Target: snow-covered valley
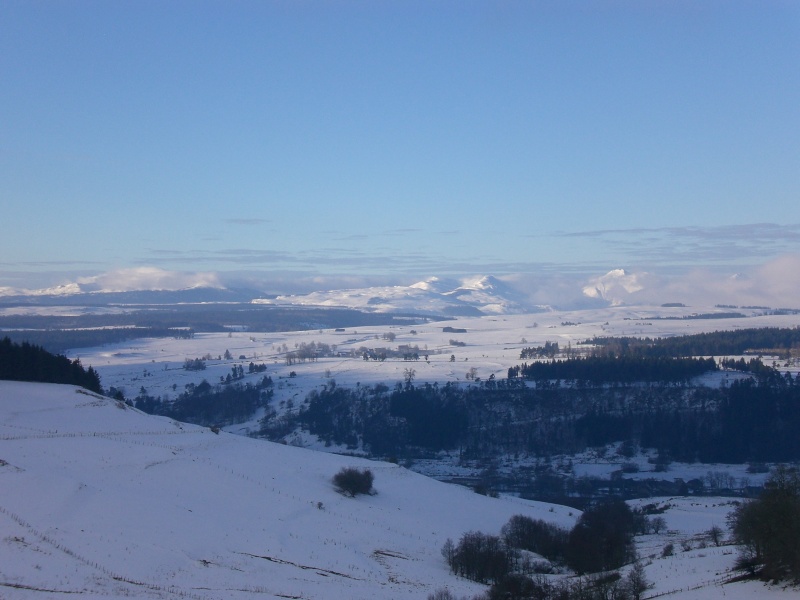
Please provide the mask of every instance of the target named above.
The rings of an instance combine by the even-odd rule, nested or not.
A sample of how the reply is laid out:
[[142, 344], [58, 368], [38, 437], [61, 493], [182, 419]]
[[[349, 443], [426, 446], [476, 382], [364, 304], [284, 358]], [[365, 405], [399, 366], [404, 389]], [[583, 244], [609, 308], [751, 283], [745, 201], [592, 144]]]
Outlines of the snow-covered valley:
[[[486, 588], [451, 574], [440, 552], [444, 541], [474, 530], [497, 534], [512, 515], [522, 514], [570, 527], [581, 513], [577, 509], [502, 495], [495, 499], [420, 475], [401, 466], [334, 454], [311, 436], [296, 436], [286, 446], [244, 436], [257, 427], [257, 417], [221, 432], [145, 414], [125, 404], [68, 386], [0, 382], [0, 527], [0, 598], [37, 598], [77, 594], [100, 598], [423, 598], [445, 587], [458, 596], [473, 596]], [[755, 327], [797, 327], [798, 314], [768, 315], [754, 308], [739, 318], [686, 318], [723, 310], [710, 307], [613, 307], [583, 311], [474, 317], [392, 326], [268, 333], [248, 331], [232, 326], [227, 333], [198, 333], [191, 339], [143, 339], [70, 352], [99, 371], [105, 389], [116, 387], [132, 398], [142, 388], [152, 395], [173, 396], [189, 384], [218, 381], [238, 365], [263, 362], [274, 382], [273, 407], [284, 412], [294, 410], [310, 391], [335, 382], [341, 386], [396, 384], [412, 373], [414, 382], [473, 384], [475, 378], [503, 377], [508, 367], [518, 364], [521, 348], [552, 342], [574, 347], [596, 335], [660, 336]], [[736, 547], [710, 544], [706, 533], [713, 524], [724, 528], [732, 499], [684, 496], [631, 501], [666, 505], [664, 531], [637, 537], [637, 549], [652, 587], [644, 597], [707, 598], [798, 597], [796, 590], [752, 582], [721, 585], [732, 578]], [[375, 475], [376, 495], [348, 498], [335, 491], [330, 477], [346, 466], [369, 467]], [[674, 465], [668, 477], [701, 477], [712, 471], [758, 483], [764, 475], [747, 475], [745, 465]], [[574, 474], [608, 476], [623, 459], [594, 451], [570, 459]], [[444, 458], [414, 468], [445, 480], [471, 474], [469, 467]], [[335, 349], [332, 356], [289, 362], [286, 356], [311, 343]], [[394, 350], [397, 355], [385, 360], [364, 360], [362, 348]], [[651, 476], [646, 454], [631, 459], [642, 469], [631, 478]], [[206, 356], [204, 371], [184, 370], [184, 360]], [[731, 373], [717, 373], [704, 383], [717, 385]], [[661, 556], [670, 542], [677, 549], [672, 556]], [[796, 373], [796, 364], [780, 367]]]
[[[192, 339], [153, 338], [73, 350], [67, 355], [97, 369], [107, 390], [110, 386], [123, 391], [126, 397], [133, 398], [144, 388], [149, 395], [173, 398], [189, 384], [199, 384], [203, 379], [213, 384], [230, 373], [232, 367], [242, 364], [246, 371], [249, 362], [264, 364], [275, 383], [274, 406], [298, 406], [312, 389], [319, 389], [333, 380], [339, 385], [349, 387], [382, 383], [390, 386], [403, 381], [412, 370], [414, 383], [469, 383], [475, 379], [505, 378], [509, 367], [520, 364], [521, 349], [556, 341], [562, 348], [579, 346], [583, 342], [599, 336], [666, 337], [716, 331], [769, 327], [795, 327], [800, 325], [800, 314], [767, 314], [761, 309], [739, 309], [740, 318], [691, 318], [698, 315], [730, 314], [730, 310], [713, 307], [622, 306], [583, 310], [468, 317], [445, 320], [422, 319], [404, 326], [388, 325], [264, 333], [244, 330], [232, 324], [228, 333], [196, 333]], [[287, 361], [287, 355], [312, 344], [330, 347], [332, 355], [309, 360]], [[364, 350], [388, 350], [396, 355], [383, 361], [363, 359]], [[204, 371], [184, 370], [186, 359], [208, 357]], [[245, 375], [245, 381], [254, 381], [263, 375]], [[787, 369], [796, 373], [800, 367], [791, 364]], [[416, 359], [404, 360], [404, 354], [417, 355]], [[733, 375], [719, 374], [716, 380]]]

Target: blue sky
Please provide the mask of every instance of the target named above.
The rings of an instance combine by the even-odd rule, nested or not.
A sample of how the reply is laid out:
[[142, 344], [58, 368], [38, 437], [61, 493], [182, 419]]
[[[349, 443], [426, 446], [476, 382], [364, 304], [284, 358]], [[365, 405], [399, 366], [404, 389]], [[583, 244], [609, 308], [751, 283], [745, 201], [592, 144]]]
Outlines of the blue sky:
[[343, 2], [4, 1], [0, 6], [0, 190], [3, 216], [0, 243], [0, 284], [27, 287], [145, 266], [173, 272], [216, 272], [229, 279], [273, 280], [409, 280], [452, 274], [602, 273], [616, 267], [666, 274], [704, 268], [736, 272], [800, 253], [800, 2], [786, 1]]

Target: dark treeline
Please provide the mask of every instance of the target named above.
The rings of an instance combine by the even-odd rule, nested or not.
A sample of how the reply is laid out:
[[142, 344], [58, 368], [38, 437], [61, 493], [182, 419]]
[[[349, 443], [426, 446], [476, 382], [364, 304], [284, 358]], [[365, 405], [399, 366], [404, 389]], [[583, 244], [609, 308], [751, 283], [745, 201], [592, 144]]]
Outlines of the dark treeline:
[[745, 314], [738, 312], [718, 312], [716, 313], [705, 313], [693, 314], [682, 316], [668, 316], [654, 317], [653, 320], [702, 320], [746, 318]]
[[98, 393], [102, 393], [99, 376], [93, 368], [84, 369], [79, 360], [71, 360], [62, 355], [55, 355], [40, 347], [26, 342], [19, 344], [11, 341], [7, 336], [0, 340], [0, 380], [10, 380], [77, 385]]
[[[635, 419], [622, 417], [605, 419], [607, 424], [630, 433], [639, 432], [641, 446], [656, 448], [662, 453], [674, 459], [684, 461], [739, 463], [748, 461], [781, 462], [797, 461], [800, 456], [800, 436], [796, 435], [800, 427], [800, 382], [796, 379], [778, 376], [773, 378], [750, 378], [734, 382], [730, 387], [719, 390], [716, 410], [711, 404], [693, 410], [661, 409], [644, 414]], [[600, 420], [591, 415], [584, 418], [583, 427], [603, 429]]]
[[300, 426], [328, 442], [355, 448], [361, 446], [375, 456], [415, 457], [441, 451], [457, 451], [465, 459], [482, 459], [517, 453], [544, 457], [622, 441], [659, 451], [660, 456], [688, 462], [786, 462], [800, 459], [800, 380], [770, 369], [769, 375], [744, 379], [719, 388], [679, 384], [619, 385], [594, 388], [552, 385], [543, 388], [526, 386], [520, 380], [504, 380], [466, 388], [455, 385], [431, 385], [361, 386], [353, 390], [330, 385], [311, 393], [298, 412], [262, 421], [262, 435], [275, 439]]
[[769, 376], [773, 370], [772, 368], [765, 364], [759, 359], [753, 358], [749, 360], [742, 358], [738, 360], [727, 358], [721, 360], [720, 364], [722, 368], [737, 371], [751, 373], [761, 376]]
[[509, 378], [519, 377], [537, 381], [560, 380], [586, 382], [592, 384], [646, 382], [672, 382], [687, 381], [692, 378], [717, 369], [715, 359], [635, 356], [628, 354], [618, 356], [610, 353], [603, 355], [595, 355], [584, 358], [574, 358], [531, 363], [509, 368], [508, 374]]
[[260, 408], [267, 406], [273, 394], [271, 377], [265, 376], [256, 385], [237, 383], [213, 386], [204, 380], [199, 384], [188, 384], [183, 392], [173, 400], [150, 396], [142, 391], [133, 401], [135, 407], [148, 413], [167, 416], [180, 421], [206, 426], [225, 425], [244, 421], [251, 417]]
[[468, 425], [468, 414], [463, 393], [457, 386], [448, 384], [442, 387], [431, 385], [419, 387], [398, 385], [391, 391], [385, 385], [363, 386], [353, 389], [332, 385], [311, 392], [298, 412], [276, 423], [265, 420], [262, 432], [266, 437], [279, 436], [298, 425], [319, 436], [324, 442], [346, 445], [353, 449], [364, 443], [374, 454], [386, 456], [405, 453], [406, 448], [441, 449], [457, 447]]
[[80, 348], [85, 348], [123, 342], [135, 339], [146, 338], [174, 338], [191, 339], [195, 332], [190, 329], [183, 329], [156, 327], [117, 327], [113, 328], [52, 330], [33, 330], [11, 331], [5, 333], [14, 341], [41, 345], [49, 351], [55, 353], [64, 353], [71, 349]]
[[759, 328], [730, 331], [721, 331], [665, 338], [598, 337], [583, 343], [599, 346], [598, 352], [612, 352], [616, 354], [653, 357], [674, 357], [739, 355], [749, 351], [777, 351], [784, 355], [790, 354], [792, 350], [800, 351], [800, 328]]

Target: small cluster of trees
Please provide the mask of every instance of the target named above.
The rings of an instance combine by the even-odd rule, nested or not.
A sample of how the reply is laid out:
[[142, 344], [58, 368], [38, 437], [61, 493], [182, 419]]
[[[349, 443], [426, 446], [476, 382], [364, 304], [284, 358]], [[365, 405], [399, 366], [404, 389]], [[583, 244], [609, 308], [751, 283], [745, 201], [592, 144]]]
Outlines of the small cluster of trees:
[[511, 573], [514, 553], [514, 548], [508, 546], [500, 536], [486, 534], [476, 531], [470, 531], [462, 535], [459, 542], [455, 545], [449, 538], [445, 543], [442, 549], [442, 554], [454, 574], [484, 584], [496, 584]]
[[383, 362], [388, 358], [401, 358], [405, 361], [418, 361], [423, 354], [426, 361], [430, 355], [425, 351], [420, 349], [418, 345], [402, 344], [395, 349], [387, 348], [369, 348], [365, 346], [358, 347], [358, 350], [351, 353], [352, 356], [359, 356], [365, 361], [376, 361]]
[[520, 515], [512, 517], [502, 530], [500, 537], [477, 532], [466, 532], [457, 544], [448, 539], [441, 551], [453, 573], [479, 582], [496, 584], [512, 573], [531, 570], [530, 565], [526, 566], [521, 551], [533, 552], [544, 557], [552, 564], [568, 566], [579, 574], [584, 574], [617, 569], [636, 558], [632, 537], [641, 526], [636, 514], [621, 500], [608, 500], [587, 508], [571, 531], [553, 524]]
[[183, 369], [189, 371], [200, 371], [206, 369], [206, 363], [203, 359], [199, 358], [193, 359], [186, 359], [184, 362]]
[[[457, 544], [448, 539], [442, 549], [442, 553], [453, 573], [483, 583], [491, 584], [492, 588], [481, 598], [488, 600], [511, 598], [535, 598], [545, 600], [579, 598], [588, 600], [612, 598], [620, 600], [637, 600], [649, 586], [642, 566], [636, 562], [626, 578], [613, 571], [634, 560], [633, 536], [640, 516], [632, 512], [623, 501], [613, 500], [592, 506], [585, 511], [571, 531], [553, 524], [521, 515], [513, 516], [502, 529], [500, 537], [474, 531], [465, 533]], [[581, 575], [604, 571], [602, 576], [586, 577], [568, 582], [550, 583], [539, 575], [551, 568], [548, 564], [534, 564], [528, 552], [539, 554], [553, 564], [568, 566]], [[436, 600], [449, 598], [444, 592], [437, 592]]]
[[542, 358], [554, 358], [559, 352], [559, 346], [558, 342], [554, 342], [546, 341], [544, 346], [530, 347], [523, 348], [520, 353], [520, 360]]
[[332, 355], [333, 351], [330, 345], [313, 341], [309, 343], [302, 342], [294, 351], [287, 352], [285, 356], [285, 363], [288, 367], [297, 363], [304, 363], [308, 361], [314, 362], [320, 357]]
[[231, 373], [224, 377], [220, 376], [221, 383], [229, 383], [243, 379], [245, 375], [244, 372], [244, 368], [240, 365], [234, 365], [231, 369]]

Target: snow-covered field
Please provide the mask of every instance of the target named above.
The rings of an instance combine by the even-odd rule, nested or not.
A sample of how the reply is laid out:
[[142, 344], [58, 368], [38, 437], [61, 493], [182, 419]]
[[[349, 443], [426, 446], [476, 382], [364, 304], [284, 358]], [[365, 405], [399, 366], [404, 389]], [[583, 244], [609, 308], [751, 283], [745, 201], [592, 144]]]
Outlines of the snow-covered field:
[[[381, 383], [391, 386], [404, 380], [408, 369], [413, 370], [414, 383], [468, 382], [467, 373], [484, 380], [490, 377], [505, 378], [509, 367], [520, 364], [520, 350], [525, 347], [542, 345], [547, 341], [559, 343], [560, 347], [575, 346], [596, 336], [636, 336], [663, 337], [721, 330], [766, 327], [795, 327], [800, 325], [800, 315], [763, 316], [760, 310], [740, 310], [747, 318], [711, 319], [680, 319], [696, 313], [731, 312], [711, 307], [612, 307], [602, 309], [461, 318], [406, 326], [385, 326], [272, 333], [233, 331], [228, 333], [198, 334], [192, 339], [145, 339], [94, 348], [83, 348], [69, 353], [70, 358], [79, 357], [85, 366], [91, 365], [99, 372], [104, 387], [122, 389], [127, 397], [135, 397], [143, 386], [151, 396], [173, 397], [182, 392], [187, 383], [217, 382], [231, 372], [232, 365], [243, 365], [246, 371], [250, 362], [267, 364], [267, 373], [275, 382], [275, 404], [302, 401], [310, 390], [324, 385], [331, 379], [344, 386]], [[312, 342], [326, 344], [342, 355], [286, 365], [286, 354]], [[418, 348], [419, 360], [388, 358], [384, 361], [363, 360], [359, 348], [402, 350], [402, 346]], [[183, 366], [185, 360], [211, 355], [205, 371], [184, 371]], [[229, 361], [222, 358], [227, 350], [233, 356]], [[467, 333], [448, 332], [444, 328], [463, 330]], [[250, 375], [254, 381], [263, 375]]]
[[[0, 597], [10, 599], [59, 597], [66, 594], [100, 598], [268, 598], [341, 599], [422, 598], [445, 586], [457, 595], [477, 594], [483, 587], [452, 576], [439, 552], [443, 542], [473, 529], [496, 534], [511, 515], [524, 514], [569, 527], [580, 514], [575, 509], [506, 497], [494, 499], [417, 475], [399, 466], [327, 454], [242, 437], [143, 414], [123, 404], [68, 386], [0, 381]], [[708, 545], [702, 533], [713, 525], [723, 526], [731, 505], [728, 499], [652, 498], [671, 507], [664, 514], [668, 531], [638, 539], [638, 549], [654, 587], [647, 596], [668, 593], [674, 598], [793, 598], [797, 591], [752, 583], [720, 585], [730, 577], [736, 548]], [[347, 498], [334, 491], [329, 478], [343, 466], [369, 467], [375, 475], [376, 495]], [[672, 542], [676, 554], [661, 558], [663, 547]]]
[[[577, 345], [596, 336], [621, 336], [664, 337], [713, 331], [763, 327], [795, 327], [800, 325], [800, 315], [763, 315], [760, 309], [736, 309], [747, 318], [688, 319], [684, 316], [732, 311], [713, 307], [640, 307], [623, 306], [579, 311], [552, 311], [534, 314], [473, 317], [404, 326], [385, 326], [272, 333], [262, 333], [233, 330], [228, 333], [197, 334], [194, 339], [146, 339], [73, 351], [69, 355], [98, 370], [105, 388], [123, 389], [126, 397], [135, 398], [143, 387], [148, 395], [174, 399], [189, 383], [217, 382], [231, 372], [231, 367], [241, 364], [246, 372], [249, 362], [264, 363], [275, 384], [272, 407], [279, 412], [297, 409], [312, 389], [319, 389], [333, 380], [340, 386], [386, 384], [390, 387], [403, 380], [411, 370], [415, 384], [452, 382], [469, 385], [468, 374], [481, 379], [506, 377], [508, 368], [520, 364], [520, 349], [557, 341], [561, 348]], [[673, 465], [668, 474], [655, 474], [644, 453], [636, 459], [641, 463], [640, 473], [626, 474], [627, 478], [685, 479], [703, 478], [709, 471], [724, 472], [757, 486], [765, 476], [748, 474], [745, 465]], [[477, 476], [486, 466], [460, 464], [457, 457], [444, 456], [435, 461], [417, 461], [413, 470], [442, 479]], [[604, 460], [588, 455], [569, 457], [576, 476], [607, 477], [629, 459]], [[326, 344], [343, 356], [286, 364], [286, 354], [311, 343]], [[364, 361], [358, 348], [399, 350], [404, 346], [419, 349], [420, 360], [405, 360], [401, 357]], [[312, 436], [299, 432], [286, 440], [294, 445], [336, 452], [337, 447], [327, 447]], [[258, 429], [259, 412], [250, 421], [225, 427], [227, 431], [245, 435]], [[211, 355], [205, 371], [184, 371], [184, 360]], [[712, 386], [736, 377], [736, 372], [705, 375], [702, 383]], [[535, 463], [524, 458], [516, 458], [510, 469]], [[263, 374], [245, 376], [245, 381], [257, 381]], [[786, 370], [798, 372], [798, 364], [791, 364]], [[467, 333], [454, 333], [444, 329], [463, 330]], [[233, 358], [225, 361], [226, 350]]]

